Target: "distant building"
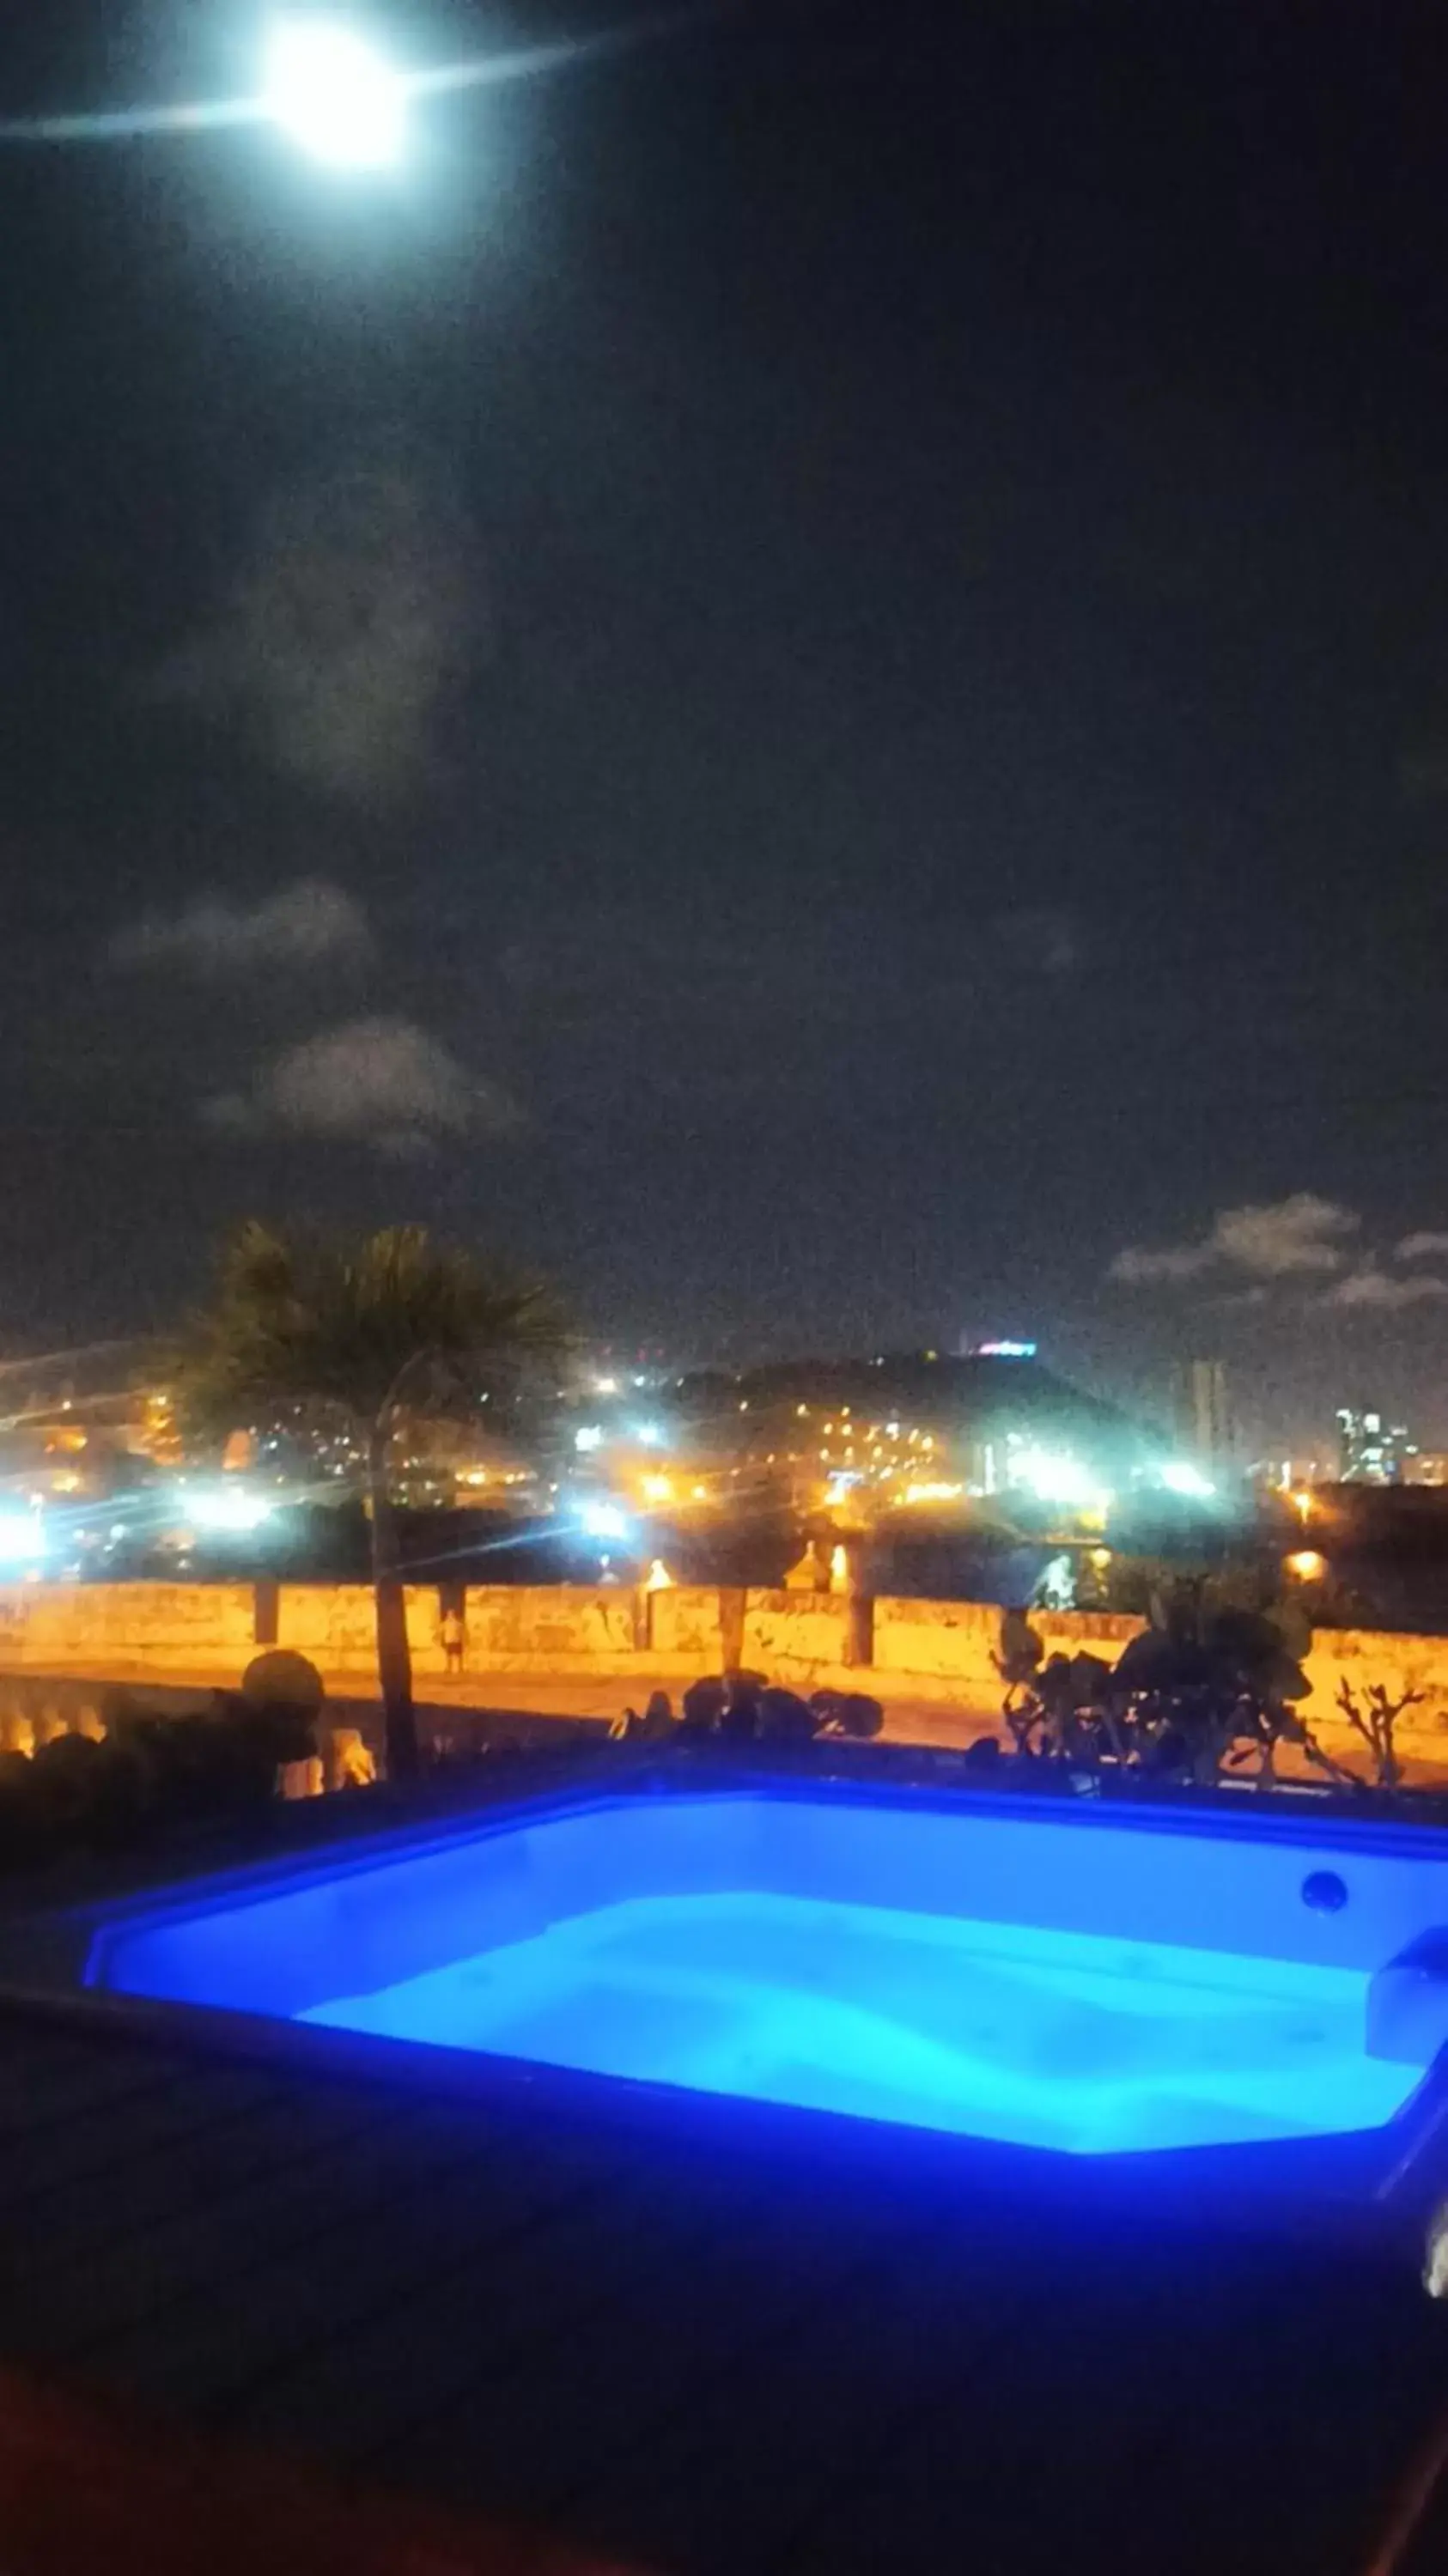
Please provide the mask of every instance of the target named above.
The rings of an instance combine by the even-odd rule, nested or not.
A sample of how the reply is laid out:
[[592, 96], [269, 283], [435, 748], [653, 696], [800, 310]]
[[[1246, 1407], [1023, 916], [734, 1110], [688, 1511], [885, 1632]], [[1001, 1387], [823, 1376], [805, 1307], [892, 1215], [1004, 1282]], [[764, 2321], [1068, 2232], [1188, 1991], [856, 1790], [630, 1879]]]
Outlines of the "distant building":
[[717, 1372], [686, 1380], [673, 1399], [678, 1472], [705, 1480], [712, 1498], [742, 1508], [845, 1512], [863, 1524], [896, 1509], [929, 1513], [1012, 1493], [1068, 1511], [1098, 1509], [1104, 1492], [1123, 1490], [1152, 1454], [1147, 1437], [1119, 1410], [1074, 1388], [1015, 1348], [954, 1358], [934, 1352], [778, 1362], [727, 1375]]
[[1236, 1445], [1229, 1410], [1225, 1367], [1220, 1360], [1199, 1359], [1180, 1364], [1172, 1374], [1172, 1425], [1177, 1446], [1213, 1473], [1231, 1469]]
[[1279, 1455], [1250, 1462], [1245, 1471], [1248, 1482], [1260, 1489], [1284, 1495], [1299, 1495], [1321, 1484], [1335, 1481], [1337, 1473], [1336, 1459], [1323, 1455], [1300, 1453], [1292, 1456]]
[[1403, 1482], [1419, 1454], [1402, 1425], [1390, 1426], [1380, 1410], [1340, 1407], [1337, 1412], [1339, 1480], [1345, 1483], [1388, 1485]]

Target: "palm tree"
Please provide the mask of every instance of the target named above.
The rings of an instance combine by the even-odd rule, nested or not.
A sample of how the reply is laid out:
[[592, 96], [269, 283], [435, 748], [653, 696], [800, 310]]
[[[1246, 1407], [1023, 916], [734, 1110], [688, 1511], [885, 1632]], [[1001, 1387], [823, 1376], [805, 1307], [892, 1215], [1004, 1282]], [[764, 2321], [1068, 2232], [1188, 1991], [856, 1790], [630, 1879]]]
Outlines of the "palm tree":
[[315, 1399], [345, 1410], [365, 1451], [379, 1671], [389, 1775], [401, 1779], [417, 1772], [418, 1752], [410, 1653], [390, 1475], [391, 1445], [400, 1410], [452, 1397], [506, 1365], [558, 1351], [564, 1337], [556, 1308], [542, 1286], [437, 1242], [420, 1225], [389, 1228], [352, 1244], [289, 1240], [252, 1221], [224, 1248], [215, 1301], [194, 1325], [175, 1372], [183, 1411], [191, 1421], [226, 1428], [276, 1403]]

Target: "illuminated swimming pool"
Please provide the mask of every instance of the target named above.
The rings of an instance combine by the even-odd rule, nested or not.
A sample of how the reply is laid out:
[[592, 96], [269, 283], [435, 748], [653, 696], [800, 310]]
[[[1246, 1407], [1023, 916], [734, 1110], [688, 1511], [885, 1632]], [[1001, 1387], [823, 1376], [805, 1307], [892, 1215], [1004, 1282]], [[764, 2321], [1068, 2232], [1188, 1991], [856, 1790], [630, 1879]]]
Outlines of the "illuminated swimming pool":
[[622, 1795], [493, 1812], [467, 1829], [204, 1885], [104, 1922], [88, 1942], [86, 1982], [107, 1992], [228, 2010], [425, 2047], [1086, 2156], [1379, 2132], [1405, 2113], [1448, 2035], [1448, 1848], [1432, 1832], [1347, 1826], [1316, 1835], [1276, 1818], [1141, 1814], [1034, 1801], [959, 1802], [773, 1786], [702, 1794]]

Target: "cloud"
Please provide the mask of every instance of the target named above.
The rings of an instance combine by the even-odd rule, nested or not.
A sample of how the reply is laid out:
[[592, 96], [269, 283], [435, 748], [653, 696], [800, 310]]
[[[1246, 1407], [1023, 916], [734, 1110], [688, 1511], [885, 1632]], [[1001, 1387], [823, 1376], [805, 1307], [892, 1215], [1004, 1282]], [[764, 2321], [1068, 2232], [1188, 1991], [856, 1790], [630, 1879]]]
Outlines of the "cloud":
[[1297, 1274], [1331, 1272], [1342, 1267], [1345, 1257], [1339, 1238], [1356, 1231], [1361, 1221], [1354, 1212], [1309, 1192], [1299, 1192], [1270, 1206], [1246, 1206], [1219, 1214], [1212, 1231], [1215, 1246], [1224, 1259], [1258, 1277], [1273, 1278]]
[[517, 1108], [501, 1090], [476, 1078], [438, 1041], [407, 1019], [375, 1016], [325, 1031], [285, 1051], [260, 1073], [248, 1094], [223, 1096], [207, 1103], [203, 1114], [210, 1125], [242, 1135], [275, 1131], [366, 1144], [389, 1156], [426, 1154], [440, 1141], [473, 1132], [503, 1133], [520, 1123]]
[[1393, 1311], [1421, 1304], [1448, 1301], [1448, 1280], [1431, 1273], [1417, 1273], [1405, 1278], [1395, 1278], [1370, 1260], [1334, 1283], [1321, 1297], [1322, 1304], [1340, 1308]]
[[267, 759], [322, 793], [361, 804], [389, 801], [427, 767], [442, 699], [467, 665], [474, 633], [476, 584], [467, 527], [427, 479], [399, 461], [348, 466], [288, 491], [264, 515], [246, 561], [214, 621], [183, 644], [154, 672], [147, 695], [228, 719], [240, 712]]
[[107, 945], [107, 962], [120, 969], [168, 970], [216, 981], [275, 970], [305, 970], [324, 965], [356, 966], [366, 962], [373, 951], [372, 936], [362, 907], [340, 887], [321, 879], [301, 879], [250, 909], [220, 897], [200, 897], [171, 915], [152, 915], [119, 930]]
[[1263, 1205], [1249, 1204], [1219, 1212], [1205, 1236], [1188, 1244], [1158, 1248], [1126, 1247], [1112, 1262], [1107, 1276], [1121, 1284], [1142, 1285], [1185, 1280], [1215, 1270], [1236, 1271], [1258, 1280], [1337, 1272], [1347, 1263], [1341, 1238], [1356, 1231], [1360, 1221], [1355, 1212], [1309, 1192], [1297, 1192], [1278, 1202]]
[[1119, 1284], [1144, 1285], [1187, 1279], [1207, 1269], [1216, 1257], [1209, 1240], [1199, 1244], [1153, 1249], [1129, 1246], [1117, 1254], [1109, 1266], [1108, 1277]]
[[1407, 1234], [1394, 1246], [1394, 1258], [1405, 1261], [1448, 1255], [1448, 1231], [1421, 1230]]

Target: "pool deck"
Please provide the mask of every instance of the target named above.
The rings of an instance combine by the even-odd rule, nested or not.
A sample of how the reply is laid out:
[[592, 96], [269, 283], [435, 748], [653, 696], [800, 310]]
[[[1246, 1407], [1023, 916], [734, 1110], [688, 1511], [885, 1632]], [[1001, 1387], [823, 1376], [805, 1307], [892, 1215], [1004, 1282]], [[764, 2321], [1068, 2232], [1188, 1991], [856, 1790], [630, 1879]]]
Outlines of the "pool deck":
[[[1448, 2319], [1401, 2257], [1309, 2239], [1241, 2235], [1149, 2209], [1112, 2224], [1059, 2204], [985, 2202], [928, 2173], [728, 2145], [703, 2123], [684, 2136], [428, 2095], [301, 2064], [249, 2059], [0, 2007], [0, 2562], [9, 2576], [131, 2563], [83, 2534], [100, 2479], [56, 2477], [46, 2409], [75, 2407], [136, 2473], [131, 2521], [199, 2514], [207, 2545], [141, 2552], [136, 2566], [222, 2570], [248, 2563], [453, 2576], [475, 2570], [649, 2570], [667, 2576], [1016, 2576], [1102, 2569], [1119, 2576], [1441, 2576], [1448, 2563], [1448, 2502], [1438, 2492], [1403, 2553], [1383, 2555], [1387, 2534], [1448, 2428]], [[182, 2505], [177, 2460], [194, 2463]]]

